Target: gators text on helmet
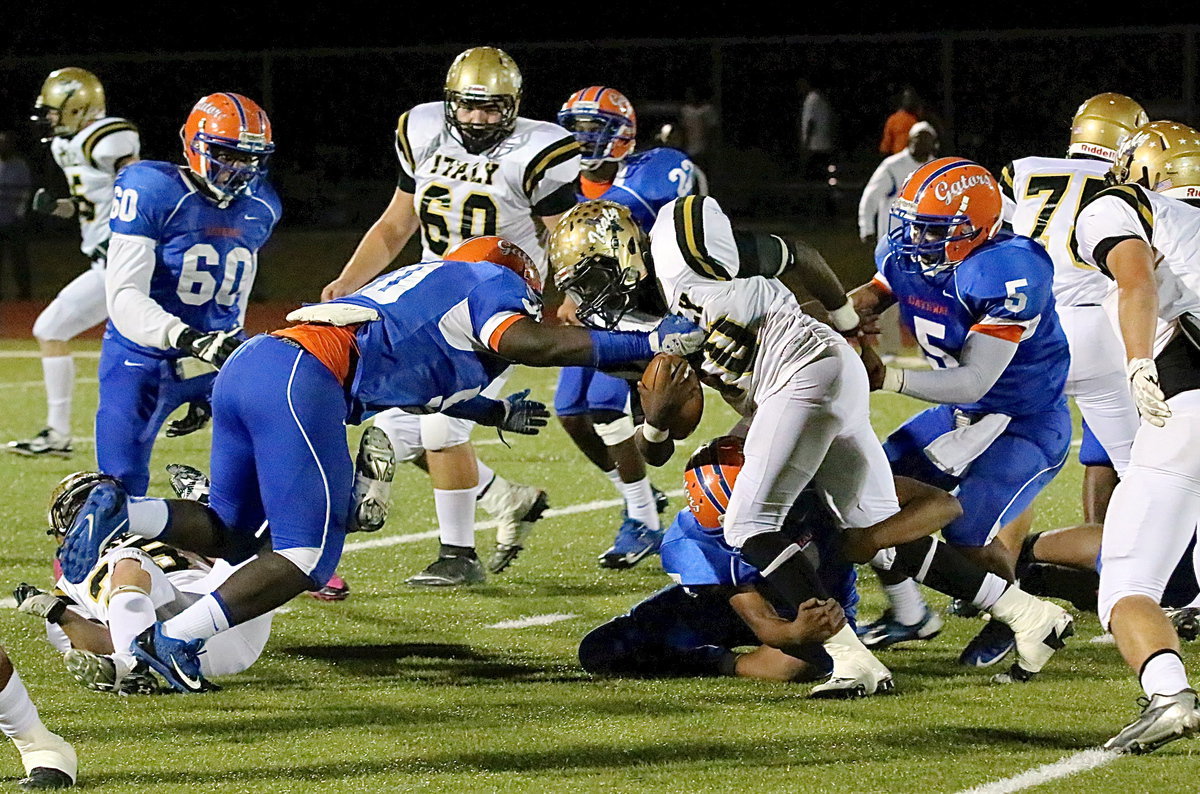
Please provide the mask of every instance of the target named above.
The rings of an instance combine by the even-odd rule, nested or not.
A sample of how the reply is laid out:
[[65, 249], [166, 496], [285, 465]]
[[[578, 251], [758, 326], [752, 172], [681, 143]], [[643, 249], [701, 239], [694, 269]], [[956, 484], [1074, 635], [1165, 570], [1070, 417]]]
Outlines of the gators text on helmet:
[[253, 181], [267, 172], [267, 161], [275, 149], [270, 121], [261, 107], [251, 99], [237, 93], [221, 92], [202, 97], [194, 106], [180, 132], [188, 166], [208, 187], [223, 206], [247, 190]]

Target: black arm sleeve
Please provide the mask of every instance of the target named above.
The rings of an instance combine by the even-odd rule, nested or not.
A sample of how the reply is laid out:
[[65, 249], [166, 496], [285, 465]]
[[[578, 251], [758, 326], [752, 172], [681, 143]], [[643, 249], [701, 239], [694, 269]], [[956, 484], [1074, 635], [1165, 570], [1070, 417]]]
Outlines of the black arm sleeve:
[[533, 214], [542, 217], [559, 215], [565, 212], [577, 203], [577, 196], [574, 184], [566, 184], [541, 200], [532, 209]]
[[1093, 256], [1099, 269], [1109, 278], [1113, 277], [1107, 265], [1107, 256], [1118, 243], [1131, 239], [1143, 240], [1143, 238], [1137, 235], [1124, 235], [1106, 238], [1100, 241], [1095, 247], [1093, 252]]
[[400, 167], [397, 182], [397, 187], [400, 191], [411, 194], [415, 194], [416, 190], [416, 184], [414, 178], [406, 172]]
[[761, 276], [776, 278], [794, 263], [794, 256], [790, 245], [778, 236], [759, 232], [735, 231], [734, 236], [739, 258], [738, 278]]

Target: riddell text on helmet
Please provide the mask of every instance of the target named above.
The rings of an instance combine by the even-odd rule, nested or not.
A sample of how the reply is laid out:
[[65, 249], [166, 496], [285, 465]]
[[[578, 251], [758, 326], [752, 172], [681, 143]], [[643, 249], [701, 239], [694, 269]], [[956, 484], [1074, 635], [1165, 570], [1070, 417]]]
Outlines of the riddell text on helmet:
[[945, 204], [949, 204], [968, 189], [974, 186], [993, 183], [990, 175], [984, 174], [963, 175], [953, 182], [939, 182], [934, 187], [935, 196]]

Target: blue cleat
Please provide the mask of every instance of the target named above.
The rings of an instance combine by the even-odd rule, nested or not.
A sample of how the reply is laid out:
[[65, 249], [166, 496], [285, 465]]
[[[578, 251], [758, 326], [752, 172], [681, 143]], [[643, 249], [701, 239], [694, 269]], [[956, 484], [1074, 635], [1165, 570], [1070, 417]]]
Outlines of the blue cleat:
[[926, 606], [923, 618], [915, 624], [907, 625], [894, 620], [892, 610], [886, 610], [879, 619], [861, 628], [860, 637], [865, 646], [873, 650], [880, 650], [901, 642], [932, 639], [939, 634], [943, 626], [943, 621], [933, 610]]
[[975, 667], [988, 667], [1000, 661], [1015, 647], [1016, 642], [1014, 632], [1010, 627], [998, 620], [992, 619], [987, 622], [982, 629], [967, 645], [961, 653], [958, 661], [960, 665]]
[[69, 582], [76, 584], [83, 582], [98, 562], [103, 549], [112, 538], [126, 532], [128, 528], [127, 496], [122, 488], [114, 482], [101, 482], [93, 488], [66, 534], [58, 551], [58, 558], [61, 563], [63, 574]]
[[658, 553], [665, 533], [661, 530], [652, 530], [642, 522], [627, 517], [621, 525], [612, 546], [599, 557], [599, 563], [602, 568], [619, 569], [631, 568], [651, 553]]
[[135, 638], [130, 647], [131, 653], [161, 676], [177, 690], [184, 693], [199, 693], [220, 689], [202, 676], [199, 655], [205, 641], [199, 639], [186, 642], [166, 635], [162, 630], [162, 622], [157, 622]]

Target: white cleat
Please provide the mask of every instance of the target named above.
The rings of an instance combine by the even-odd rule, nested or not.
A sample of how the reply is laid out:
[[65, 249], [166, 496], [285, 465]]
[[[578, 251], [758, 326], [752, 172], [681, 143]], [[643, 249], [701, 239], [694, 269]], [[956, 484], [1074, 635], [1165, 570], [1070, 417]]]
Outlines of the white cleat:
[[1014, 631], [1017, 659], [1008, 671], [993, 677], [994, 683], [1026, 682], [1043, 668], [1056, 651], [1065, 646], [1065, 640], [1074, 634], [1073, 618], [1066, 610], [1048, 601], [1034, 597], [1014, 586], [1009, 588], [997, 601], [990, 611], [993, 616], [1008, 625]]
[[361, 438], [356, 460], [353, 505], [347, 524], [347, 532], [376, 532], [384, 526], [389, 511], [391, 483], [394, 477], [396, 460], [393, 447], [385, 431], [373, 425], [366, 430]]
[[487, 566], [490, 572], [498, 573], [506, 569], [523, 548], [524, 542], [548, 506], [547, 493], [535, 487], [511, 483], [497, 476], [480, 500], [480, 504], [497, 522], [496, 544]]
[[31, 439], [12, 441], [6, 445], [7, 451], [28, 457], [42, 457], [51, 456], [69, 458], [73, 451], [71, 438], [60, 433], [47, 426]]
[[825, 642], [823, 646], [833, 659], [833, 670], [829, 679], [810, 690], [809, 698], [843, 699], [868, 697], [872, 695], [890, 693], [894, 688], [894, 683], [890, 670], [883, 664], [864, 646], [851, 629], [847, 626]]
[[46, 732], [42, 739], [35, 743], [23, 747], [19, 745], [22, 763], [27, 775], [19, 784], [22, 789], [31, 790], [50, 788], [64, 788], [74, 784], [77, 776], [77, 759], [76, 752], [70, 744], [56, 734]]
[[1200, 727], [1200, 704], [1197, 700], [1197, 693], [1189, 688], [1173, 695], [1156, 694], [1150, 699], [1138, 698], [1143, 707], [1141, 716], [1126, 726], [1114, 737], [1104, 744], [1104, 749], [1120, 753], [1139, 754], [1151, 752], [1170, 742], [1194, 734]]

